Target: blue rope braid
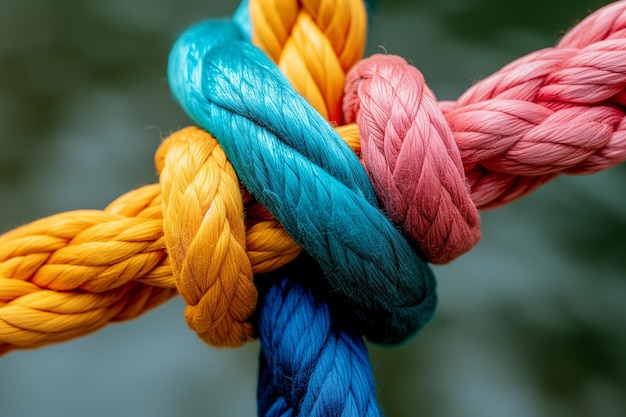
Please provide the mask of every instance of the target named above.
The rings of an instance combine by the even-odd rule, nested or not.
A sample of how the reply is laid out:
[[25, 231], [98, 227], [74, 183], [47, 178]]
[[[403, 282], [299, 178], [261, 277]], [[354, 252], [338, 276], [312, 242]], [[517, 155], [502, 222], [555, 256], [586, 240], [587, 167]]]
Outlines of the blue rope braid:
[[431, 319], [436, 303], [435, 281], [431, 270], [379, 209], [368, 177], [356, 156], [332, 128], [292, 87], [275, 65], [257, 48], [244, 41], [238, 27], [231, 21], [207, 21], [192, 27], [178, 39], [170, 56], [168, 75], [173, 94], [193, 120], [217, 138], [242, 181], [259, 202], [269, 209], [298, 243], [320, 263], [334, 298], [348, 305], [355, 328], [375, 343], [399, 343], [412, 335]]
[[322, 416], [379, 417], [380, 413], [376, 402], [374, 382], [367, 351], [362, 338], [341, 319], [341, 311], [336, 311], [326, 302], [319, 288], [312, 288], [305, 283], [315, 282], [317, 267], [300, 259], [269, 277], [262, 276], [260, 282], [271, 284], [268, 290], [261, 290], [261, 300], [258, 329], [261, 348], [258, 392], [258, 415], [267, 417], [282, 416]]

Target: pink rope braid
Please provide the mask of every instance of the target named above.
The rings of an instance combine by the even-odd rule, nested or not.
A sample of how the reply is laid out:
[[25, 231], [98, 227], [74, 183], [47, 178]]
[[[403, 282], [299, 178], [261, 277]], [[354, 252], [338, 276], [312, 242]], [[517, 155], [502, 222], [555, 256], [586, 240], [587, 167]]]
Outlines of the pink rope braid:
[[357, 118], [361, 137], [361, 157], [378, 197], [382, 202], [390, 219], [403, 226], [406, 232], [417, 241], [427, 260], [438, 263], [446, 262], [458, 253], [464, 253], [473, 247], [480, 238], [480, 219], [477, 208], [470, 197], [460, 153], [448, 124], [439, 108], [434, 95], [425, 84], [422, 74], [397, 56], [375, 55], [357, 65], [348, 77], [346, 95], [344, 99], [344, 118], [351, 123]]
[[402, 226], [428, 260], [435, 263], [447, 263], [471, 249], [480, 238], [478, 209], [495, 208], [522, 197], [559, 174], [590, 174], [618, 165], [626, 159], [626, 0], [601, 8], [572, 29], [556, 47], [537, 51], [515, 61], [473, 86], [455, 102], [437, 102], [418, 71], [401, 58], [387, 55], [375, 55], [360, 62], [348, 73], [343, 109], [346, 122], [358, 122], [361, 139], [361, 157], [379, 198], [393, 221]]

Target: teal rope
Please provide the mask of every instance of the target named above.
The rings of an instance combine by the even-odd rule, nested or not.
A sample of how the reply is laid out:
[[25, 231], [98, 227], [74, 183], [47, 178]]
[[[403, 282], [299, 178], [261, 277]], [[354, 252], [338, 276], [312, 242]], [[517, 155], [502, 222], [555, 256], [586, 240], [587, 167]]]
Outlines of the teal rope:
[[436, 304], [435, 281], [429, 266], [418, 257], [406, 241], [379, 209], [369, 179], [355, 155], [326, 121], [296, 92], [274, 64], [261, 51], [244, 40], [239, 28], [232, 21], [208, 21], [192, 27], [178, 39], [170, 56], [168, 74], [173, 93], [187, 113], [200, 125], [217, 138], [242, 181], [259, 202], [268, 208], [298, 243], [320, 263], [334, 296], [347, 305], [357, 329], [373, 341], [381, 343], [399, 343], [420, 329], [431, 318]]
[[400, 234], [379, 210], [367, 175], [356, 157], [331, 127], [292, 87], [272, 62], [258, 49], [244, 41], [237, 26], [229, 21], [208, 21], [192, 27], [178, 39], [170, 56], [169, 77], [174, 94], [189, 115], [218, 139], [242, 181], [259, 202], [268, 208], [300, 245], [317, 259], [324, 270], [333, 292], [352, 309], [356, 327], [374, 342], [399, 343], [421, 328], [431, 317], [436, 303], [435, 282], [430, 268], [418, 257]]
[[292, 87], [272, 62], [258, 49], [244, 41], [236, 25], [228, 21], [210, 21], [194, 26], [180, 37], [171, 53], [168, 72], [172, 90], [182, 106], [193, 119], [217, 138], [242, 181], [259, 202], [268, 208], [297, 242], [319, 262], [334, 294], [350, 307], [356, 327], [372, 341], [383, 343], [399, 343], [421, 328], [431, 317], [436, 304], [434, 277], [428, 265], [418, 257], [403, 237], [379, 210], [368, 178], [357, 158], [331, 127]]

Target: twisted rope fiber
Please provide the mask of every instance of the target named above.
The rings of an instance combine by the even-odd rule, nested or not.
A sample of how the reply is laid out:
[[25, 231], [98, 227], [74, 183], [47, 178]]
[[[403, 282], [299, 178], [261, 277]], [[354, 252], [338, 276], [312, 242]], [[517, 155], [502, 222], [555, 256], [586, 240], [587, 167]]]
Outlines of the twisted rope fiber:
[[380, 415], [376, 401], [375, 390], [368, 354], [362, 339], [343, 318], [346, 314], [326, 301], [327, 288], [318, 286], [311, 288], [312, 283], [320, 282], [318, 267], [309, 260], [302, 258], [258, 281], [269, 289], [261, 289], [261, 303], [258, 323], [261, 348], [258, 390], [258, 416], [325, 416], [334, 415], [371, 417]]
[[[178, 157], [168, 157], [175, 162], [170, 170], [181, 169], [175, 174], [178, 187], [164, 203], [161, 184], [144, 186], [120, 197], [103, 210], [80, 210], [57, 214], [28, 224], [0, 236], [0, 354], [16, 348], [31, 348], [67, 340], [98, 330], [109, 322], [129, 320], [166, 301], [177, 293], [177, 284], [190, 305], [185, 312], [188, 322], [207, 342], [221, 346], [235, 346], [251, 337], [251, 327], [247, 320], [254, 309], [253, 288], [244, 281], [250, 279], [249, 270], [244, 273], [243, 282], [226, 276], [233, 251], [239, 251], [237, 267], [251, 269], [256, 273], [268, 272], [294, 259], [300, 251], [276, 221], [249, 199], [246, 240], [248, 260], [241, 259], [241, 249], [231, 248], [219, 239], [230, 238], [230, 223], [236, 224], [236, 216], [225, 217], [230, 207], [217, 208], [214, 197], [227, 198], [228, 206], [238, 207], [232, 200], [232, 193], [239, 194], [238, 182], [232, 169], [225, 164], [214, 166], [216, 147], [204, 161], [196, 152], [200, 149], [208, 150], [215, 141], [208, 133], [189, 127], [179, 132], [163, 143], [157, 154], [157, 165], [162, 169], [168, 152], [176, 150]], [[178, 213], [186, 220], [172, 223], [169, 249], [163, 229], [163, 212], [175, 217], [171, 209], [177, 204], [184, 208]], [[199, 261], [192, 271], [180, 270], [185, 256], [195, 252], [200, 251], [203, 265]], [[200, 163], [197, 172], [186, 172], [181, 155], [186, 155]], [[215, 192], [224, 176], [230, 176], [230, 187]], [[202, 232], [193, 239], [194, 230], [176, 230], [176, 223]], [[169, 258], [174, 258], [178, 273], [172, 270]], [[169, 188], [167, 172], [160, 177]], [[202, 224], [198, 223], [200, 212], [205, 212]], [[204, 195], [202, 203], [197, 199], [196, 193]], [[229, 254], [215, 252], [217, 246]], [[190, 187], [185, 189], [184, 180], [189, 180]], [[189, 279], [189, 274], [196, 274], [196, 279]], [[198, 268], [207, 268], [203, 275]], [[238, 215], [243, 222], [241, 208]]]
[[[362, 416], [379, 415], [367, 352], [361, 339], [342, 318], [351, 316], [335, 308], [333, 312], [325, 298], [317, 299], [301, 286], [318, 282], [319, 267], [302, 258], [274, 274], [274, 278], [263, 277], [259, 281], [263, 283], [279, 281], [271, 287], [267, 296], [261, 295], [260, 319], [258, 324], [261, 349], [258, 390], [258, 415], [347, 415]], [[276, 39], [275, 33], [267, 33], [267, 27], [277, 31], [281, 40], [279, 48], [274, 48], [274, 58], [297, 91], [314, 104], [322, 91], [342, 91], [346, 72], [355, 62], [341, 62], [345, 44], [356, 43], [356, 49], [361, 51], [365, 40], [363, 32], [350, 31], [350, 20], [362, 21], [362, 9], [346, 2], [339, 4], [344, 9], [350, 9], [350, 19], [333, 12], [336, 8], [332, 1], [314, 5], [300, 4], [301, 11], [289, 14], [293, 17], [286, 25], [272, 26], [263, 21], [267, 15], [255, 13], [251, 6], [253, 39], [264, 50], [263, 38]], [[306, 28], [307, 38], [318, 49], [313, 60], [311, 54], [303, 53], [302, 42], [292, 42], [292, 37], [301, 41], [302, 26]], [[356, 143], [348, 139], [344, 130], [342, 136], [354, 151], [359, 153], [358, 130], [355, 135]], [[327, 28], [332, 21], [341, 23], [331, 31], [338, 35], [339, 42], [334, 42]], [[325, 102], [331, 107], [340, 104], [341, 95], [334, 93], [332, 99]], [[320, 113], [331, 119], [325, 107], [316, 106]], [[329, 288], [317, 288], [316, 293], [327, 294]], [[305, 89], [302, 80], [314, 80]], [[355, 124], [337, 128], [354, 130]], [[345, 32], [351, 32], [353, 39], [346, 37]], [[334, 77], [323, 76], [332, 72]]]
[[[351, 315], [341, 311], [330, 312], [331, 308], [325, 298], [316, 298], [301, 286], [318, 282], [319, 267], [303, 261], [307, 257], [302, 257], [281, 271], [277, 271], [274, 278], [260, 278], [261, 283], [279, 281], [271, 287], [267, 296], [261, 296], [260, 318], [258, 324], [261, 349], [258, 390], [258, 415], [347, 415], [362, 416], [379, 415], [367, 352], [361, 338], [341, 319]], [[263, 21], [267, 15], [254, 12], [264, 8], [251, 6], [253, 39], [258, 46], [267, 51], [263, 39], [281, 39], [280, 46], [274, 49], [274, 61], [278, 63], [293, 86], [327, 118], [331, 118], [325, 106], [332, 108], [340, 104], [341, 96], [336, 93], [342, 91], [346, 71], [356, 62], [341, 60], [344, 45], [353, 43], [360, 52], [364, 43], [364, 32], [350, 31], [350, 19], [363, 22], [363, 13], [358, 4], [343, 2], [338, 6], [351, 10], [349, 17], [333, 12], [336, 8], [332, 1], [313, 5], [299, 4], [301, 11], [292, 13], [287, 25], [269, 25]], [[313, 60], [302, 41], [303, 26], [306, 30], [306, 37], [317, 50]], [[360, 147], [357, 130], [353, 141], [348, 140], [343, 130], [343, 138], [357, 154]], [[320, 91], [332, 91], [334, 96], [320, 107], [319, 102]], [[328, 27], [332, 21], [341, 23], [331, 31], [338, 35], [339, 42], [332, 42]], [[354, 130], [354, 125], [337, 128]], [[321, 294], [329, 293], [327, 288], [321, 288]], [[269, 32], [267, 28], [275, 30], [279, 35]], [[350, 32], [354, 38], [346, 37], [346, 32]], [[302, 80], [314, 81], [306, 85]], [[335, 115], [333, 123], [339, 123]], [[332, 72], [333, 77], [324, 76]]]
[[345, 74], [362, 56], [365, 44], [366, 26], [366, 14], [362, 3], [357, 1], [321, 1], [271, 0], [267, 1], [251, 0], [250, 5], [250, 12], [252, 23], [252, 41], [264, 51], [274, 61], [298, 92], [303, 95], [322, 117], [337, 125], [342, 125], [341, 106], [342, 90], [345, 83]]
[[178, 39], [171, 53], [168, 72], [172, 90], [184, 109], [200, 125], [208, 129], [219, 141], [242, 181], [259, 202], [268, 208], [300, 245], [318, 260], [337, 297], [351, 306], [354, 321], [359, 331], [375, 342], [392, 343], [404, 340], [424, 325], [430, 318], [436, 302], [432, 272], [379, 210], [369, 180], [355, 155], [325, 120], [298, 95], [271, 61], [259, 50], [243, 41], [237, 27], [231, 22], [206, 21], [190, 28]]
[[[236, 346], [244, 340], [251, 339], [253, 332], [248, 319], [255, 310], [257, 293], [252, 281], [253, 271], [245, 249], [244, 209], [237, 177], [216, 140], [200, 130], [196, 130], [188, 134], [171, 136], [161, 147], [165, 153], [161, 175], [161, 182], [163, 190], [163, 225], [170, 262], [179, 292], [188, 304], [185, 314], [188, 325], [209, 343]], [[194, 172], [196, 176], [188, 177], [187, 172]]]
[[[618, 36], [617, 33], [623, 36], [623, 25], [619, 22], [623, 21], [622, 12], [616, 13], [616, 10], [611, 9], [611, 13], [601, 11], [597, 13], [585, 22], [593, 22], [589, 24], [597, 29], [594, 34], [587, 34], [581, 35], [581, 39], [575, 39], [575, 37], [569, 35], [564, 38], [560, 45], [566, 44], [569, 41], [571, 47], [583, 47], [585, 42], [598, 42], [604, 39], [609, 39]], [[517, 178], [513, 180], [508, 179], [506, 174], [500, 177], [493, 175], [488, 178], [492, 182], [486, 181], [481, 182], [482, 177], [477, 180], [475, 184], [486, 184], [491, 183], [492, 185], [499, 186], [501, 190], [508, 190], [507, 187], [512, 188], [512, 184], [520, 187], [516, 190], [511, 192], [511, 194], [494, 204], [498, 204], [506, 202], [506, 199], [511, 199], [516, 198], [532, 190], [542, 183], [550, 179], [556, 173], [552, 172], [547, 172], [549, 173], [540, 174], [535, 178], [529, 179], [521, 179]], [[612, 77], [600, 77], [595, 79], [599, 79], [607, 84], [600, 84], [603, 88], [599, 88], [600, 91], [599, 96], [606, 96], [604, 99], [600, 99], [596, 97], [597, 102], [591, 103], [594, 104], [604, 101], [609, 103], [608, 107], [620, 109], [623, 102], [622, 94], [623, 86], [619, 80], [621, 77], [610, 78]], [[564, 91], [559, 92], [557, 88], [547, 88], [543, 91], [548, 95], [553, 94], [557, 95], [562, 94], [559, 99], [554, 101], [559, 103], [552, 108], [551, 106], [546, 107], [550, 110], [559, 111], [562, 106], [565, 107], [563, 103], [570, 99], [575, 103], [583, 97], [594, 97], [590, 94], [586, 96], [580, 94], [585, 91], [585, 83], [580, 83], [578, 90], [574, 89], [570, 92]], [[618, 151], [611, 150], [599, 152], [599, 151], [594, 154], [596, 156], [600, 155], [600, 157], [596, 159], [605, 161], [606, 166], [611, 166], [620, 162], [623, 158], [621, 152], [621, 148], [617, 145]], [[12, 290], [10, 285], [6, 285], [5, 294], [15, 293], [22, 290], [22, 295], [26, 293], [25, 287], [33, 284], [27, 280], [22, 281], [15, 281], [12, 283], [19, 282], [26, 284], [26, 286], [21, 284], [13, 285]], [[480, 166], [480, 169], [476, 170], [478, 174], [470, 169], [467, 173], [470, 183], [474, 184], [472, 178], [475, 178], [471, 175], [485, 175], [485, 172], [489, 173], [492, 167], [485, 163], [485, 166]], [[583, 169], [590, 169], [590, 171], [602, 169], [597, 166], [594, 168], [590, 168], [584, 164], [580, 164], [584, 167], [579, 166], [572, 169], [567, 169], [567, 173], [584, 173], [581, 171], [576, 171]], [[600, 122], [605, 120], [601, 116], [596, 115], [589, 117], [590, 128], [598, 127], [597, 126]], [[14, 261], [10, 261], [3, 266], [14, 271], [18, 271], [23, 268], [28, 270]], [[442, 103], [441, 106], [444, 110], [446, 116], [447, 118], [449, 113], [454, 111], [455, 106], [448, 103]], [[449, 157], [452, 161], [451, 165], [456, 167], [456, 158], [454, 155], [454, 149], [448, 150]], [[161, 283], [161, 278], [159, 274], [155, 274], [147, 280]], [[167, 270], [168, 267], [167, 262], [162, 259], [160, 264], [161, 270]], [[529, 175], [523, 169], [519, 172], [510, 175]], [[603, 21], [611, 21], [610, 28], [607, 28], [603, 23]], [[477, 194], [474, 188], [472, 188], [474, 195], [473, 194], [474, 201], [480, 200], [476, 197]], [[604, 56], [606, 52], [611, 50], [610, 48], [605, 50], [599, 50], [603, 53], [597, 56]], [[35, 292], [40, 288], [36, 285], [30, 288]], [[609, 88], [605, 87], [616, 79], [618, 80]], [[88, 217], [87, 212], [80, 212], [75, 213]], [[622, 46], [616, 46], [613, 52], [618, 51]], [[562, 78], [566, 79], [572, 74], [565, 74]], [[1, 345], [0, 349], [6, 349], [8, 345]], [[514, 81], [509, 81], [512, 85], [520, 80], [512, 80]], [[516, 89], [513, 86], [507, 94]], [[137, 284], [137, 288], [143, 288], [141, 284]], [[569, 120], [566, 116], [560, 120]], [[92, 212], [100, 216], [101, 212]], [[576, 29], [569, 33], [577, 33]], [[457, 103], [457, 105], [462, 102], [462, 98]], [[619, 145], [621, 140], [615, 140]], [[589, 104], [585, 100], [582, 104]], [[170, 286], [168, 294], [172, 292]], [[465, 165], [466, 162], [464, 158], [462, 161]], [[599, 16], [602, 14], [603, 18], [595, 17]], [[621, 62], [621, 58], [616, 60]], [[168, 279], [163, 279], [164, 283]], [[612, 93], [608, 95], [607, 91]], [[445, 133], [440, 136], [446, 136]], [[488, 205], [480, 207], [489, 207]], [[620, 74], [624, 74], [622, 70]], [[587, 80], [587, 84], [589, 84], [589, 80]], [[541, 115], [541, 111], [537, 113]], [[163, 253], [162, 247], [160, 250]], [[603, 10], [610, 10], [608, 8]], [[592, 76], [591, 80], [594, 80]], [[481, 100], [477, 101], [481, 103]], [[492, 110], [489, 107], [488, 110]], [[607, 124], [611, 125], [613, 124], [609, 123]], [[69, 214], [71, 218], [71, 213], [69, 213]], [[170, 284], [171, 282], [171, 276], [170, 278]], [[290, 289], [290, 286], [286, 287]], [[122, 286], [117, 288], [123, 288]], [[504, 94], [505, 98], [506, 94]], [[450, 123], [451, 127], [452, 123]], [[18, 237], [18, 239], [22, 237]]]
[[623, 98], [626, 76], [625, 2], [619, 2], [602, 9], [578, 25], [555, 47], [535, 52], [510, 64], [471, 88], [456, 102], [437, 103], [419, 71], [398, 57], [378, 55], [362, 61], [349, 73], [345, 91], [344, 116], [347, 122], [358, 121], [362, 139], [362, 159], [378, 196], [393, 220], [411, 236], [428, 260], [437, 263], [448, 262], [471, 249], [480, 238], [478, 208], [494, 208], [519, 198], [561, 173], [589, 174], [620, 164], [626, 157], [626, 143]]
[[625, 91], [626, 87], [626, 2], [621, 1], [599, 10], [568, 33], [556, 47], [537, 51], [512, 63], [472, 87], [455, 102], [438, 103], [419, 72], [400, 57], [377, 55], [364, 60], [354, 67], [348, 77], [345, 90], [344, 117], [347, 122], [358, 121], [362, 144], [361, 159], [389, 216], [406, 231], [429, 261], [437, 263], [449, 262], [473, 247], [480, 237], [478, 208], [493, 208], [520, 198], [559, 174], [590, 174], [618, 165], [626, 159]]

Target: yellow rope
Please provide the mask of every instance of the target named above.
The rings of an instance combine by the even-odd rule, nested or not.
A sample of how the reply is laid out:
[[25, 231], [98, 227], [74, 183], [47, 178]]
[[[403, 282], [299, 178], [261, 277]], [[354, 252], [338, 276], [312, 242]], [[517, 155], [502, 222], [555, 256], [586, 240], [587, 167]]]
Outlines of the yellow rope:
[[[268, 272], [291, 261], [300, 252], [284, 230], [266, 211], [253, 206], [247, 233], [244, 226], [243, 205], [237, 177], [214, 138], [198, 128], [188, 128], [174, 134], [164, 142], [157, 152], [157, 167], [162, 170], [161, 183], [142, 187], [120, 197], [103, 210], [76, 210], [47, 217], [0, 235], [0, 352], [63, 341], [98, 330], [109, 322], [131, 319], [167, 300], [180, 291], [189, 305], [185, 313], [188, 323], [205, 341], [218, 346], [235, 346], [252, 337], [251, 325], [247, 322], [255, 307], [256, 291], [251, 281], [253, 273]], [[186, 257], [194, 257], [192, 270], [184, 268]], [[220, 256], [222, 260], [221, 268], [214, 268]]]
[[341, 101], [346, 72], [362, 57], [365, 45], [367, 15], [362, 1], [312, 0], [250, 0], [250, 11], [253, 30], [252, 41], [269, 55], [278, 65], [298, 92], [304, 96], [321, 115], [336, 125], [342, 125]]
[[163, 196], [163, 222], [167, 251], [178, 291], [188, 304], [185, 315], [188, 325], [210, 344], [236, 346], [252, 337], [252, 326], [247, 320], [255, 310], [257, 293], [252, 281], [253, 275], [251, 264], [247, 256], [243, 205], [238, 178], [216, 139], [200, 129], [188, 128], [166, 139], [157, 153], [157, 169], [161, 171], [160, 180]]
[[[241, 187], [232, 167], [214, 138], [199, 128], [186, 128], [172, 135], [162, 143], [155, 156], [161, 183], [144, 186], [119, 197], [103, 210], [78, 210], [49, 216], [0, 235], [0, 354], [19, 348], [32, 348], [81, 336], [97, 330], [110, 322], [130, 320], [180, 293], [188, 305], [185, 312], [186, 323], [205, 341], [215, 346], [237, 346], [254, 336], [249, 320], [256, 306], [256, 290], [252, 282], [253, 274], [269, 272], [288, 263], [297, 257], [301, 249], [267, 210], [258, 203]], [[254, 29], [253, 40], [275, 60], [297, 89], [323, 115], [335, 125], [338, 132], [355, 151], [359, 152], [359, 136], [356, 124], [341, 126], [341, 96], [346, 73], [363, 53], [366, 16], [362, 1], [314, 0], [306, 1], [250, 0], [250, 11]]]

